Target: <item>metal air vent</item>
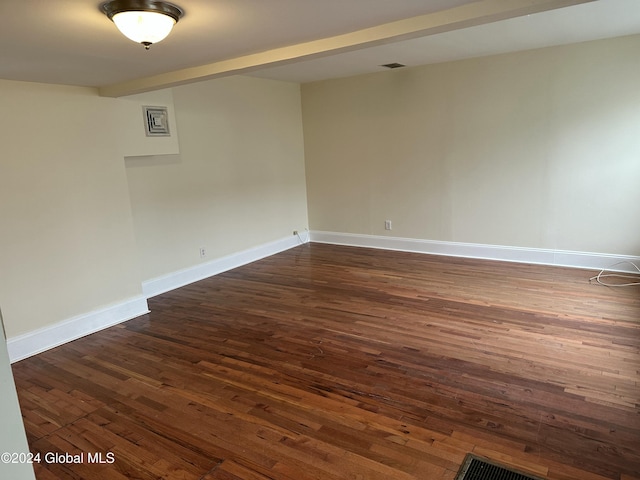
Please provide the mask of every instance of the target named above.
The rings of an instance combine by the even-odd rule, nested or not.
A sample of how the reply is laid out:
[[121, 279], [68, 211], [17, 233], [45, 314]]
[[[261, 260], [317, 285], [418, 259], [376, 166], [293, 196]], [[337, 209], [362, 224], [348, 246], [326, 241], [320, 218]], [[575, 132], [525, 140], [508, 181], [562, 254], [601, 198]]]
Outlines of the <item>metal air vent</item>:
[[471, 454], [468, 454], [455, 480], [544, 480], [539, 477], [531, 476], [520, 473], [494, 463], [490, 461]]
[[379, 66], [385, 67], [391, 69], [401, 68], [406, 66], [406, 65], [399, 63], [391, 63], [387, 64], [384, 64]]

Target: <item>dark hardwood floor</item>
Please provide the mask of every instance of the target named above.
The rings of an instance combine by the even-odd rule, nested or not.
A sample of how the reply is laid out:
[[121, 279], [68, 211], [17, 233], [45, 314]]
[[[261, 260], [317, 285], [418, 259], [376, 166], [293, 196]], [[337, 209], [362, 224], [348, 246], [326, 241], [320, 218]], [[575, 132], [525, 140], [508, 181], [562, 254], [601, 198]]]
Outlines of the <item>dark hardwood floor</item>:
[[311, 243], [151, 299], [149, 314], [12, 365], [32, 453], [84, 454], [79, 463], [36, 463], [37, 479], [318, 479], [454, 479], [466, 453], [472, 452], [546, 478], [558, 480], [640, 479], [640, 287], [610, 288], [588, 283], [591, 271], [451, 258], [316, 244]]

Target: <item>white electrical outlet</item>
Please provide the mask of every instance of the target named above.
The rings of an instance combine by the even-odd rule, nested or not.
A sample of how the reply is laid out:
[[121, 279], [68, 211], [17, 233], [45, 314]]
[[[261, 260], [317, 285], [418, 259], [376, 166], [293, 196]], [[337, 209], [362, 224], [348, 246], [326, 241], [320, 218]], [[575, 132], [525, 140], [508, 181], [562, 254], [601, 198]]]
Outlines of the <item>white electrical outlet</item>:
[[199, 252], [200, 254], [200, 258], [205, 258], [206, 256], [206, 251], [205, 247], [200, 247]]
[[392, 224], [391, 220], [385, 220], [385, 230], [392, 230]]

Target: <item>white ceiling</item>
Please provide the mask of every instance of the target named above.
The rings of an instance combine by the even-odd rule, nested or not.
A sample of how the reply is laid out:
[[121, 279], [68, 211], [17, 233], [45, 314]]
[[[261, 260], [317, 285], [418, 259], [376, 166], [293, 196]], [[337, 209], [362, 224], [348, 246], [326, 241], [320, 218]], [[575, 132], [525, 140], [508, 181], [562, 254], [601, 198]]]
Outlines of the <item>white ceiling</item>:
[[[515, 5], [516, 0], [175, 0], [186, 12], [167, 39], [146, 51], [121, 35], [99, 9], [100, 0], [0, 0], [0, 13], [3, 23], [0, 33], [0, 78], [4, 79], [101, 87], [108, 87], [203, 65], [221, 64], [245, 56], [346, 34], [415, 17], [427, 23], [442, 13], [474, 9], [470, 28], [461, 23], [441, 29], [389, 37], [377, 42], [357, 41], [333, 54], [330, 50], [313, 56], [301, 55], [275, 67], [268, 62], [257, 62], [249, 71], [252, 75], [298, 82], [304, 82], [382, 70], [381, 63], [400, 62], [410, 66], [539, 47], [640, 33], [640, 0], [600, 0], [499, 21], [486, 13], [497, 6]], [[530, 0], [550, 7], [589, 0]], [[148, 90], [162, 85], [156, 82]], [[506, 16], [519, 15], [510, 11]]]
[[640, 0], [600, 0], [593, 2], [447, 32], [331, 56], [279, 67], [267, 68], [257, 71], [252, 75], [302, 83], [332, 78], [343, 77], [385, 70], [381, 65], [395, 62], [410, 66], [423, 65], [469, 58], [621, 36], [640, 34]]

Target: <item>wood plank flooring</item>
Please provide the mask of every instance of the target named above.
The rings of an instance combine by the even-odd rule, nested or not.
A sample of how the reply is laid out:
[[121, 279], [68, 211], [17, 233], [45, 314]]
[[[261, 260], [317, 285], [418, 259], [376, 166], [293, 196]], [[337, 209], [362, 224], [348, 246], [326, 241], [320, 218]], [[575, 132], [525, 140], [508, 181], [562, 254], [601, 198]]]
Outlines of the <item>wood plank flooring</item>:
[[609, 288], [589, 283], [590, 271], [452, 258], [317, 244], [308, 244], [151, 299], [149, 314], [12, 365], [32, 453], [85, 454], [80, 463], [42, 462], [35, 465], [38, 479], [201, 479], [205, 480], [268, 479], [454, 479], [466, 453], [472, 452], [552, 480], [640, 480], [640, 288]]

